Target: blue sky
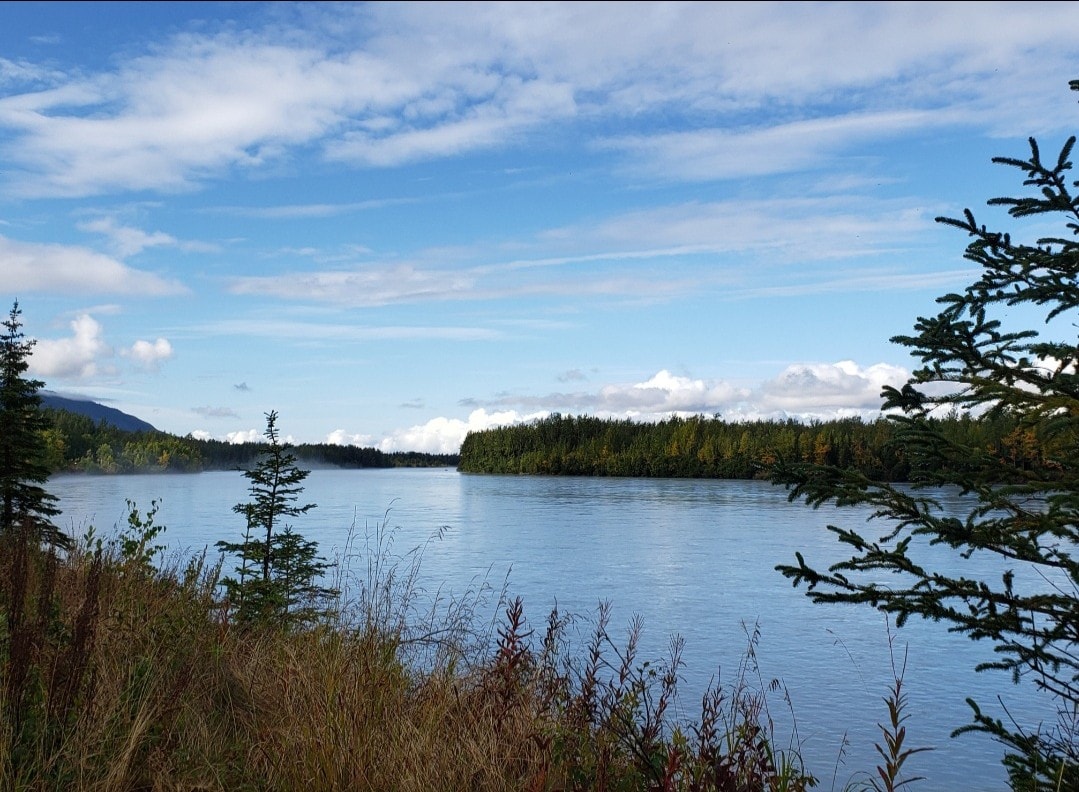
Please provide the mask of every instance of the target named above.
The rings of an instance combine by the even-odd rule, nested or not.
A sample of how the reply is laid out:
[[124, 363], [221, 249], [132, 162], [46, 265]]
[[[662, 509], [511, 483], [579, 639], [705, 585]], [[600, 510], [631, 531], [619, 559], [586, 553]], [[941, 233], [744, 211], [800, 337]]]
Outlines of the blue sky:
[[882, 385], [902, 383], [914, 365], [906, 350], [888, 341], [977, 275], [963, 258], [964, 236], [933, 221], [969, 207], [990, 226], [1008, 222], [986, 199], [1017, 192], [1017, 174], [989, 162], [994, 155], [1025, 156], [1031, 134], [1053, 151], [1077, 128], [1079, 109], [1067, 81], [1079, 76], [1079, 3], [338, 4], [0, 2], [0, 299], [20, 302], [26, 333], [37, 340], [31, 371], [51, 390], [106, 402], [176, 434], [239, 439], [258, 435], [271, 408], [293, 441], [358, 443], [390, 450], [456, 451], [466, 431], [562, 411], [652, 420], [676, 413], [720, 414], [725, 419], [873, 415]]

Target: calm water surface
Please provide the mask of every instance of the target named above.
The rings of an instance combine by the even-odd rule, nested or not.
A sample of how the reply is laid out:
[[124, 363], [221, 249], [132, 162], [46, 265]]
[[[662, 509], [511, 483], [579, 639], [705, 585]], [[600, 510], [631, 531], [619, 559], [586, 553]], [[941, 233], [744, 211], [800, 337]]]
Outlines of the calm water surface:
[[[788, 503], [784, 492], [764, 482], [481, 476], [424, 470], [313, 471], [303, 498], [319, 507], [294, 521], [295, 527], [331, 558], [353, 537], [374, 537], [380, 526], [398, 556], [424, 545], [420, 579], [426, 590], [457, 594], [492, 586], [487, 616], [495, 615], [499, 590], [523, 598], [529, 620], [540, 630], [551, 607], [591, 618], [600, 600], [612, 603], [612, 634], [620, 634], [636, 614], [644, 620], [641, 659], [665, 657], [671, 634], [685, 637], [680, 705], [687, 718], [697, 717], [701, 693], [711, 681], [733, 682], [745, 652], [748, 629], [760, 626], [759, 661], [762, 679], [780, 678], [786, 685], [802, 755], [825, 789], [840, 789], [856, 773], [874, 767], [877, 724], [887, 716], [882, 700], [892, 682], [888, 627], [883, 617], [867, 607], [814, 605], [773, 569], [777, 563], [793, 563], [796, 550], [818, 568], [841, 558], [841, 551], [825, 524], [860, 526], [866, 513]], [[981, 735], [948, 736], [953, 729], [968, 722], [967, 695], [1002, 717], [998, 696], [1021, 723], [1050, 717], [1052, 704], [998, 672], [974, 673], [971, 668], [992, 657], [989, 647], [947, 633], [941, 625], [912, 622], [895, 633], [895, 662], [908, 658], [904, 685], [909, 697], [908, 745], [935, 745], [935, 751], [915, 756], [908, 767], [927, 778], [915, 789], [1005, 790], [1000, 747]], [[63, 475], [49, 481], [49, 490], [61, 499], [61, 525], [81, 534], [91, 524], [104, 533], [125, 522], [125, 498], [145, 510], [153, 499], [160, 501], [157, 523], [168, 526], [164, 538], [173, 554], [195, 553], [221, 539], [239, 541], [242, 520], [230, 507], [247, 499], [246, 480], [236, 472], [198, 474], [96, 477]], [[781, 693], [771, 699], [771, 711], [788, 737], [793, 721]], [[975, 577], [999, 574], [991, 561], [972, 559], [964, 574]], [[927, 551], [927, 560], [946, 566], [952, 557], [944, 551]]]

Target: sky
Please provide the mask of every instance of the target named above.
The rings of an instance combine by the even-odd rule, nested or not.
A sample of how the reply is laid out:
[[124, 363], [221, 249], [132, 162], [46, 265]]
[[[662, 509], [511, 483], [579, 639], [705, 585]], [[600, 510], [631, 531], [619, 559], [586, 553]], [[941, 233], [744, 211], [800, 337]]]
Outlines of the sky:
[[30, 370], [51, 391], [107, 403], [174, 434], [239, 441], [258, 438], [272, 409], [286, 439], [454, 454], [467, 432], [559, 413], [650, 420], [696, 413], [733, 420], [875, 416], [884, 384], [901, 385], [917, 365], [906, 348], [889, 340], [936, 311], [935, 298], [974, 281], [978, 268], [964, 259], [965, 235], [934, 221], [972, 208], [980, 222], [1009, 230], [1013, 221], [987, 199], [1021, 192], [1021, 173], [990, 162], [994, 156], [1025, 157], [1031, 135], [1052, 153], [1079, 127], [1079, 104], [1067, 81], [1079, 76], [1079, 3], [300, 3], [2, 3], [0, 7], [0, 298], [5, 315], [18, 300], [25, 334], [36, 340]]

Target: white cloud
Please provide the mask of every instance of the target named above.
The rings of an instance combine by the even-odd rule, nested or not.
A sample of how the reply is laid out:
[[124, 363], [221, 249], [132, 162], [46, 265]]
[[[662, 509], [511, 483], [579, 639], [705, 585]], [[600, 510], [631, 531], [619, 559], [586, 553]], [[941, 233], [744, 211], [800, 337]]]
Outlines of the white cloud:
[[253, 443], [263, 441], [263, 433], [259, 430], [253, 428], [248, 430], [239, 430], [227, 433], [225, 437], [226, 442], [232, 444]]
[[468, 432], [531, 421], [548, 415], [545, 411], [522, 414], [512, 410], [488, 412], [484, 407], [471, 412], [466, 420], [454, 418], [438, 417], [421, 424], [397, 430], [377, 440], [373, 436], [365, 434], [351, 434], [340, 428], [332, 432], [325, 438], [327, 443], [373, 447], [387, 453], [398, 451], [416, 451], [435, 454], [457, 454]]
[[204, 430], [195, 430], [190, 433], [191, 437], [197, 440], [207, 441], [215, 439], [211, 433]]
[[339, 142], [333, 142], [326, 149], [330, 158], [383, 167], [436, 157], [452, 156], [474, 150], [500, 146], [511, 140], [520, 131], [574, 115], [576, 107], [571, 86], [509, 77], [493, 96], [481, 98], [482, 102], [464, 116], [445, 118], [444, 107], [435, 107], [434, 119], [423, 118], [429, 125], [421, 128], [407, 127], [375, 135], [361, 131], [350, 132]]
[[787, 415], [802, 418], [830, 418], [878, 413], [881, 405], [880, 393], [885, 385], [900, 387], [909, 379], [910, 373], [904, 368], [882, 363], [863, 368], [851, 360], [829, 364], [796, 364], [788, 367], [777, 377], [763, 384], [754, 395], [753, 408], [763, 414], [781, 411]]
[[880, 414], [880, 393], [885, 385], [899, 387], [909, 379], [909, 372], [901, 367], [881, 362], [864, 368], [848, 360], [835, 363], [801, 363], [790, 365], [776, 377], [754, 386], [736, 386], [723, 380], [678, 376], [665, 369], [641, 382], [608, 384], [595, 391], [553, 393], [541, 396], [504, 396], [488, 404], [504, 408], [514, 407], [551, 412], [591, 414], [606, 418], [652, 421], [665, 419], [675, 415], [718, 415], [728, 420], [786, 419], [827, 419], [855, 416], [870, 418]]
[[125, 295], [160, 296], [183, 294], [187, 291], [179, 282], [165, 279], [153, 274], [129, 267], [113, 258], [77, 246], [21, 242], [0, 236], [0, 290], [15, 293], [38, 292], [58, 292], [82, 295], [103, 293]]
[[282, 298], [311, 300], [351, 306], [377, 306], [391, 303], [424, 299], [444, 299], [469, 291], [473, 280], [466, 274], [432, 270], [419, 270], [407, 264], [384, 268], [369, 268], [326, 272], [294, 273], [278, 276], [255, 276], [235, 279], [229, 289], [235, 294], [267, 295]]
[[867, 140], [883, 140], [913, 130], [955, 123], [958, 119], [956, 113], [914, 111], [892, 112], [886, 111], [798, 121], [756, 129], [733, 131], [724, 128], [613, 138], [602, 145], [631, 154], [638, 167], [654, 177], [682, 181], [704, 181], [785, 173], [820, 167], [831, 157], [842, 153], [847, 146]]
[[184, 189], [203, 176], [235, 167], [252, 168], [278, 157], [285, 146], [308, 141], [338, 123], [340, 107], [366, 83], [362, 68], [304, 47], [278, 46], [255, 40], [253, 36], [219, 37], [180, 36], [153, 54], [129, 60], [115, 72], [73, 81], [63, 88], [0, 98], [0, 124], [18, 132], [10, 156], [33, 181], [22, 182], [23, 191], [31, 194], [88, 195], [115, 189]]
[[108, 237], [114, 252], [119, 257], [124, 258], [137, 254], [146, 248], [158, 246], [176, 246], [177, 240], [173, 237], [163, 232], [148, 233], [134, 227], [118, 225], [115, 219], [111, 217], [103, 217], [94, 220], [81, 223], [77, 226], [81, 230], [100, 233]]
[[123, 354], [145, 369], [153, 371], [157, 369], [160, 363], [171, 358], [173, 354], [173, 349], [169, 341], [163, 338], [158, 338], [153, 342], [138, 339], [129, 350], [125, 350]]
[[[117, 354], [113, 347], [105, 341], [103, 326], [88, 313], [81, 313], [70, 322], [72, 337], [59, 339], [36, 339], [30, 361], [31, 371], [37, 376], [67, 379], [87, 380], [102, 376], [112, 376], [118, 373], [115, 367], [108, 362]], [[146, 370], [155, 371], [160, 363], [172, 357], [173, 351], [170, 342], [162, 337], [153, 342], [138, 340], [130, 348], [120, 350], [120, 355]]]
[[73, 334], [71, 338], [54, 340], [37, 339], [30, 360], [30, 370], [37, 376], [65, 379], [88, 379], [102, 373], [102, 361], [113, 356], [113, 349], [102, 339], [102, 326], [88, 314], [81, 314], [70, 323]]
[[51, 71], [23, 60], [15, 61], [0, 56], [0, 86], [7, 86], [17, 83], [35, 84], [52, 79], [58, 79], [63, 76], [59, 72]]
[[[300, 25], [179, 34], [104, 72], [62, 75], [29, 63], [0, 59], [0, 85], [38, 85], [0, 98], [9, 187], [31, 195], [90, 195], [115, 190], [184, 190], [228, 172], [263, 168], [302, 148], [319, 147], [334, 158], [377, 167], [532, 141], [529, 136], [581, 116], [596, 130], [622, 128], [635, 155], [675, 164], [678, 178], [804, 166], [850, 139], [894, 133], [880, 121], [924, 128], [946, 106], [992, 131], [1060, 129], [1072, 121], [1044, 74], [1065, 73], [1075, 58], [1079, 19], [1070, 4], [991, 4], [973, 15], [963, 3], [909, 4], [390, 4], [315, 7]], [[701, 126], [745, 131], [647, 140], [647, 125], [673, 111], [701, 120]], [[746, 114], [765, 108], [780, 122], [777, 128], [746, 126]], [[703, 167], [696, 173], [673, 155], [688, 148], [700, 154]], [[776, 137], [778, 158], [769, 166], [762, 154]], [[807, 145], [793, 141], [782, 130], [804, 132]], [[839, 111], [840, 121], [817, 123], [817, 117]], [[741, 165], [731, 158], [735, 150], [747, 156]]]
[[445, 339], [461, 341], [478, 341], [495, 339], [502, 335], [497, 331], [477, 327], [427, 326], [358, 326], [351, 324], [333, 324], [291, 321], [225, 319], [191, 327], [193, 331], [212, 336], [244, 336], [311, 341], [353, 342], [380, 339], [414, 340], [419, 339]]
[[[592, 227], [568, 227], [549, 231], [552, 238], [565, 237], [628, 250], [643, 250], [670, 255], [764, 251], [790, 259], [848, 258], [888, 249], [898, 244], [907, 244], [933, 227], [931, 207], [909, 201], [874, 200], [860, 195], [838, 195], [829, 197], [697, 202], [655, 207], [611, 217]], [[777, 233], [777, 218], [782, 218], [782, 234]]]
[[299, 219], [332, 217], [386, 207], [418, 203], [418, 198], [385, 198], [357, 202], [335, 203], [294, 204], [271, 206], [223, 206], [209, 210], [217, 213], [236, 216], [269, 219]]
[[747, 397], [748, 392], [721, 381], [708, 381], [673, 375], [669, 371], [661, 370], [648, 380], [630, 385], [609, 385], [601, 388], [595, 405], [606, 414], [632, 416], [661, 416], [680, 413], [709, 413], [718, 411], [735, 404]]
[[[408, 263], [383, 263], [234, 278], [228, 287], [232, 293], [352, 307], [370, 307], [403, 303], [501, 299], [541, 295], [570, 297], [607, 296], [654, 300], [699, 293], [702, 288], [718, 288], [723, 300], [774, 292], [795, 294], [928, 287], [927, 276], [952, 285], [958, 273], [913, 274], [903, 269], [871, 270], [864, 259], [919, 249], [934, 226], [933, 207], [911, 200], [880, 200], [854, 195], [833, 196], [681, 203], [622, 213], [595, 223], [550, 228], [535, 235], [529, 246], [538, 250], [575, 250], [576, 255], [523, 257], [451, 270], [445, 260], [490, 259], [503, 251], [480, 245], [470, 249], [422, 251]], [[857, 268], [848, 272], [828, 272], [805, 267], [776, 285], [774, 267], [811, 260], [847, 260], [862, 259]], [[755, 255], [754, 267], [700, 267], [700, 258], [712, 254]], [[554, 269], [566, 269], [566, 277], [552, 277]], [[777, 234], [777, 217], [783, 217], [783, 234]], [[968, 269], [958, 274], [968, 279]], [[767, 253], [766, 266], [759, 261]]]
[[114, 254], [121, 258], [132, 256], [152, 247], [173, 247], [190, 252], [214, 252], [219, 249], [216, 245], [193, 241], [183, 241], [162, 231], [148, 232], [133, 226], [120, 224], [116, 218], [111, 216], [104, 216], [80, 223], [76, 226], [81, 230], [101, 234], [106, 237]]
[[375, 441], [371, 435], [361, 434], [351, 434], [342, 429], [336, 429], [328, 434], [324, 439], [324, 443], [331, 445], [349, 445], [363, 447], [374, 447]]

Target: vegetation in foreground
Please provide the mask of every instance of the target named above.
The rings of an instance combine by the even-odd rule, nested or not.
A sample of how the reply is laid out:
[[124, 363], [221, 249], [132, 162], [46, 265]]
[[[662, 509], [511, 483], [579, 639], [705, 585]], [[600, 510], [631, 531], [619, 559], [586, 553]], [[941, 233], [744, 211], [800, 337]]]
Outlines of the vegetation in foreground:
[[155, 525], [135, 510], [128, 531], [114, 541], [82, 540], [63, 557], [41, 547], [30, 531], [12, 531], [1, 537], [0, 606], [4, 615], [0, 660], [0, 784], [4, 789], [397, 790], [800, 790], [815, 786], [793, 745], [777, 746], [764, 691], [748, 663], [734, 688], [709, 692], [695, 721], [680, 720], [675, 707], [679, 644], [665, 662], [652, 664], [636, 656], [637, 627], [620, 643], [611, 638], [602, 608], [586, 647], [568, 647], [569, 620], [556, 611], [538, 630], [528, 625], [520, 599], [505, 603], [504, 616], [487, 630], [476, 629], [475, 599], [421, 610], [407, 571], [368, 563], [384, 572], [341, 587], [353, 593], [317, 623], [240, 621], [220, 598], [219, 569], [199, 558], [159, 571], [153, 566]]

